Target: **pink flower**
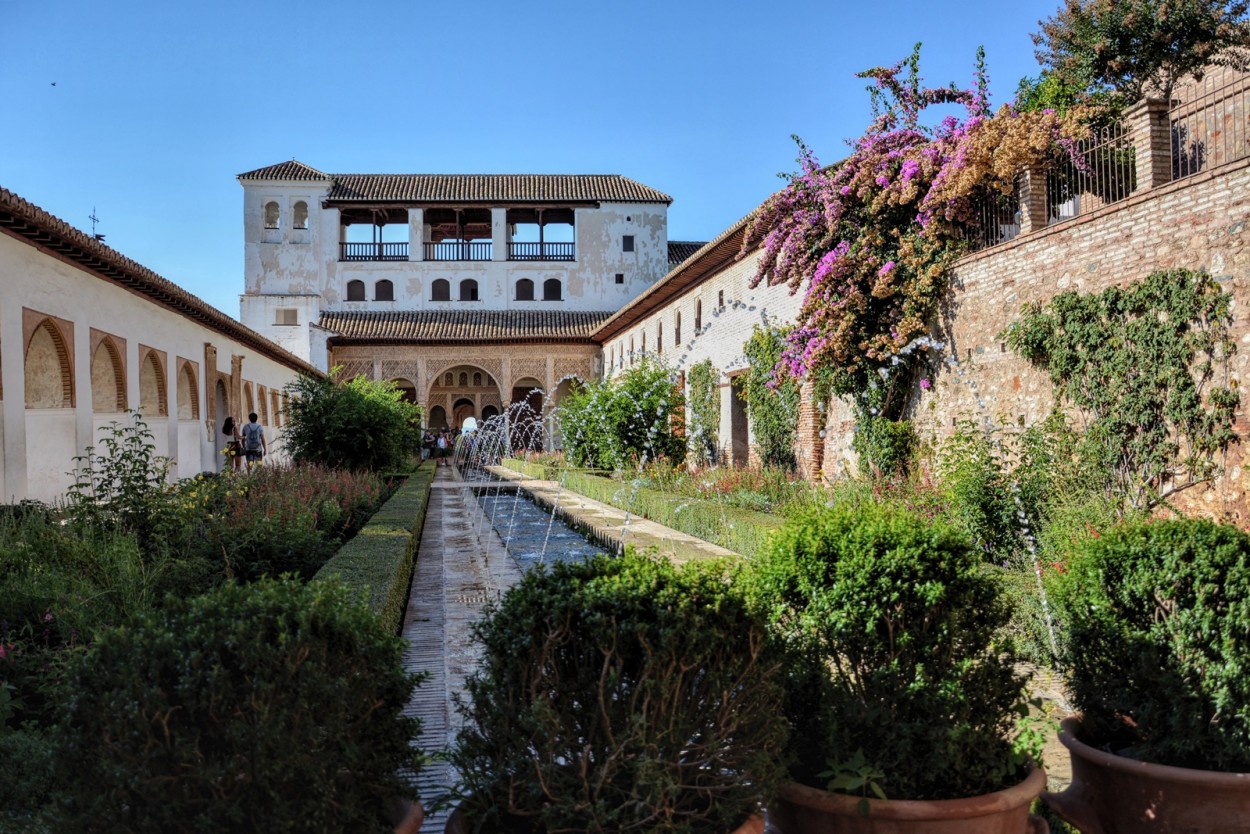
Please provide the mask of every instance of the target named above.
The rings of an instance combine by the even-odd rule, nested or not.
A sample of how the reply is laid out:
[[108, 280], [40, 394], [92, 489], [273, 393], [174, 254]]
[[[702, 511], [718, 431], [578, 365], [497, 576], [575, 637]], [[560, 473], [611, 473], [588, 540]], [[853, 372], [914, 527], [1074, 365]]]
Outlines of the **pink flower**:
[[886, 262], [878, 271], [878, 277], [885, 277], [896, 268], [896, 263], [892, 260]]
[[931, 387], [931, 381], [927, 378], [922, 378], [919, 382], [920, 388], [924, 390], [929, 390]]

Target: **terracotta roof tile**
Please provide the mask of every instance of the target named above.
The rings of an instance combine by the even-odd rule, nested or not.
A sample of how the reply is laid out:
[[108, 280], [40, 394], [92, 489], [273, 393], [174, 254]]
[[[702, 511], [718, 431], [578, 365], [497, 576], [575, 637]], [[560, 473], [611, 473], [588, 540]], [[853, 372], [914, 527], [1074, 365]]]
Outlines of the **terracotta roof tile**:
[[172, 282], [6, 189], [0, 187], [0, 229], [33, 245], [44, 248], [98, 276], [132, 291], [159, 305], [250, 347], [288, 367], [301, 372], [320, 375], [315, 368]]
[[531, 202], [604, 202], [671, 203], [671, 196], [619, 175], [421, 174], [334, 174], [334, 183], [327, 197], [328, 201], [479, 202], [493, 203], [510, 201]]
[[325, 311], [321, 315], [318, 325], [335, 333], [337, 343], [356, 341], [413, 343], [446, 343], [590, 341], [590, 335], [613, 313], [557, 310], [411, 310], [407, 311]]
[[707, 242], [673, 241], [668, 241], [668, 261], [670, 269], [680, 264], [689, 258], [704, 246]]
[[289, 161], [268, 166], [237, 175], [239, 180], [274, 180], [297, 181], [322, 181], [331, 179], [331, 175], [321, 172], [294, 159]]

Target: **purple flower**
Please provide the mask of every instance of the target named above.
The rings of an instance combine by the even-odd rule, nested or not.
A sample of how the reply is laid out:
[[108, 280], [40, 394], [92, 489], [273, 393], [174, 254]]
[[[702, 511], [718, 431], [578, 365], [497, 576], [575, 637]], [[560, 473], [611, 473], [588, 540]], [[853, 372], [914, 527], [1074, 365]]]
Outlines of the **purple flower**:
[[919, 382], [920, 388], [924, 390], [929, 390], [931, 387], [931, 381], [927, 378], [921, 378]]
[[876, 176], [875, 182], [878, 186], [885, 187], [889, 185], [889, 180], [887, 176], [883, 174]]
[[892, 260], [886, 262], [878, 271], [878, 277], [885, 277], [895, 269], [896, 263]]

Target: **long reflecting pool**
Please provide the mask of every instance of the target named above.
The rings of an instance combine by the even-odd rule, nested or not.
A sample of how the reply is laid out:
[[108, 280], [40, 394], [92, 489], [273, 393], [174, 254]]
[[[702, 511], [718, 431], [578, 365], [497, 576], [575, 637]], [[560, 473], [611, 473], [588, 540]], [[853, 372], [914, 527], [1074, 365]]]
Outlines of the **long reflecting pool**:
[[511, 554], [525, 572], [543, 562], [560, 562], [583, 561], [607, 551], [587, 540], [584, 535], [562, 523], [559, 518], [552, 519], [551, 512], [536, 505], [525, 493], [506, 488], [500, 491], [494, 489], [478, 491], [477, 499]]

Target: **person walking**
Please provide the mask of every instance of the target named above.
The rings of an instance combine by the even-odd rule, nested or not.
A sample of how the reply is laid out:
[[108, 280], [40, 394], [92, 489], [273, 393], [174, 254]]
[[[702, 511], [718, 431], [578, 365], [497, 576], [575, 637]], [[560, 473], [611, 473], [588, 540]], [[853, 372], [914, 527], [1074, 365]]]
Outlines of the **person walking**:
[[249, 469], [261, 463], [267, 451], [267, 446], [263, 427], [258, 421], [258, 415], [254, 412], [249, 414], [249, 422], [242, 429], [242, 439], [243, 451], [246, 456]]
[[242, 470], [243, 454], [242, 440], [238, 424], [233, 416], [227, 416], [222, 427], [222, 434], [230, 438], [223, 452], [226, 456], [231, 470], [238, 472]]
[[448, 448], [448, 433], [444, 430], [439, 432], [436, 442], [437, 448], [438, 466], [448, 466], [449, 464], [446, 459]]

